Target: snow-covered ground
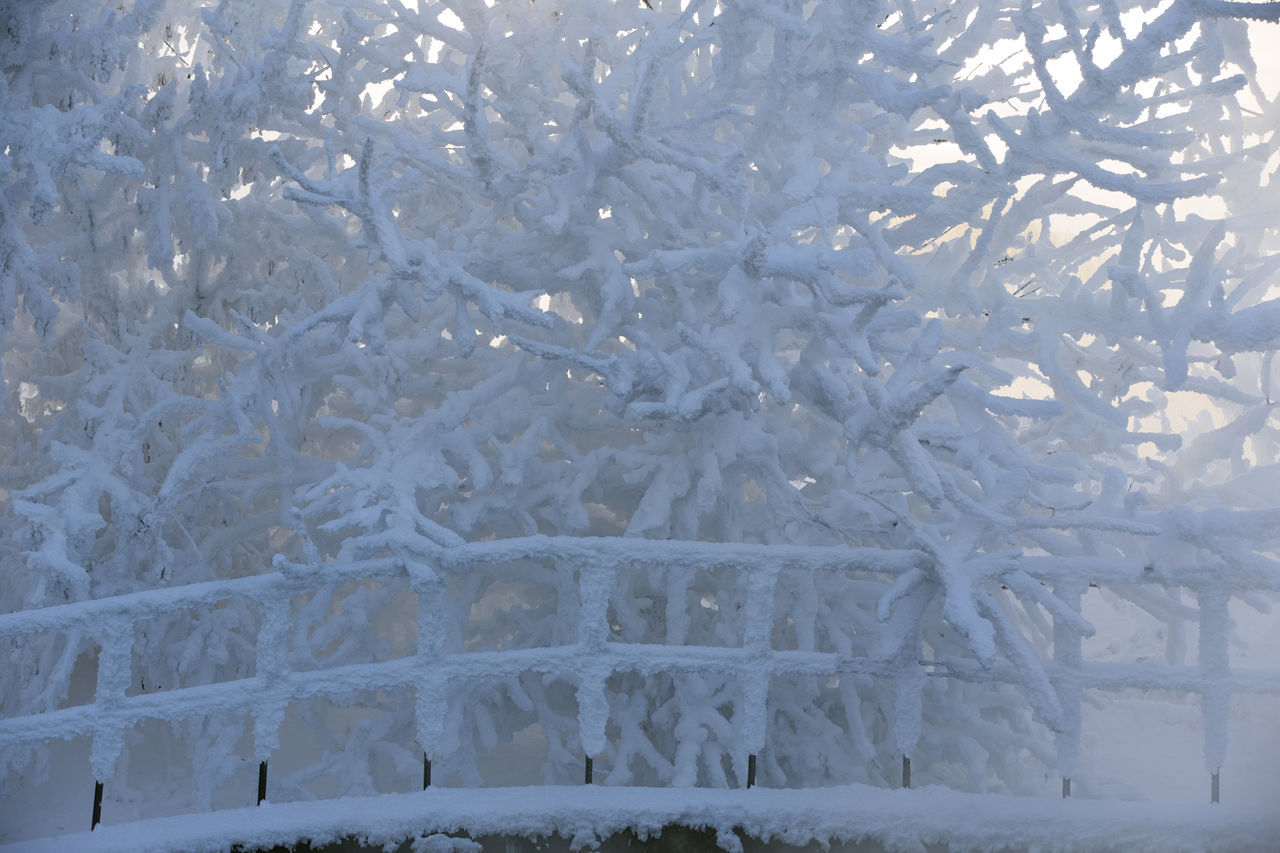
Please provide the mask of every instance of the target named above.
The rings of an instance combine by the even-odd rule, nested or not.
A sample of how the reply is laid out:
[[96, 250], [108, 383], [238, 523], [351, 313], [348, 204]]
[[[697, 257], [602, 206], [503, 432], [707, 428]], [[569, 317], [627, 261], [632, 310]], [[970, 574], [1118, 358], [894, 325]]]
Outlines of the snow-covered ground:
[[713, 828], [730, 848], [735, 828], [753, 837], [788, 843], [875, 840], [891, 850], [921, 849], [920, 845], [949, 845], [951, 850], [1192, 851], [1274, 851], [1280, 839], [1280, 812], [1261, 813], [1226, 807], [1025, 798], [960, 793], [939, 787], [909, 790], [888, 790], [855, 785], [813, 790], [638, 789], [597, 786], [500, 788], [483, 792], [443, 789], [328, 802], [291, 803], [153, 820], [55, 839], [38, 839], [1, 848], [7, 853], [74, 850], [86, 853], [225, 850], [233, 844], [284, 845], [307, 837], [314, 846], [348, 836], [364, 837], [371, 847], [425, 833], [548, 836], [556, 834], [584, 845], [629, 828], [653, 835], [669, 824]]

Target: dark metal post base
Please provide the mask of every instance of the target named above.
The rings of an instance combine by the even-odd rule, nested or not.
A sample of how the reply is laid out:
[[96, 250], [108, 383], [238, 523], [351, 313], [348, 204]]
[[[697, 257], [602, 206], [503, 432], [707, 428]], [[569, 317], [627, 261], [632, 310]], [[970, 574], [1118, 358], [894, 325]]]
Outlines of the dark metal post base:
[[95, 780], [95, 788], [92, 811], [91, 828], [91, 832], [101, 821], [101, 809], [104, 786], [103, 782]]

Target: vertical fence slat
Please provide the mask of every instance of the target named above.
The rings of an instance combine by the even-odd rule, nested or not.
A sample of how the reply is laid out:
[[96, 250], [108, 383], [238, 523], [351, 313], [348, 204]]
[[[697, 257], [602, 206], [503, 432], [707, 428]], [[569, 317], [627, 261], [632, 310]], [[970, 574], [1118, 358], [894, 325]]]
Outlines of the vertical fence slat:
[[1210, 575], [1204, 586], [1197, 590], [1199, 606], [1199, 629], [1198, 662], [1204, 678], [1201, 700], [1205, 733], [1204, 750], [1206, 768], [1211, 775], [1211, 803], [1219, 803], [1219, 772], [1224, 762], [1227, 748], [1231, 692], [1226, 680], [1229, 673], [1229, 604], [1230, 594], [1221, 580]]
[[[892, 660], [893, 668], [896, 672], [894, 705], [893, 738], [902, 760], [902, 782], [904, 788], [910, 787], [910, 763], [921, 733], [923, 720], [923, 691], [928, 663], [924, 659], [924, 637], [921, 617], [933, 594], [928, 585], [921, 585], [900, 601], [890, 617], [890, 630], [901, 631], [902, 640]], [[900, 624], [899, 620], [906, 621], [905, 625]]]
[[690, 618], [687, 606], [687, 592], [695, 574], [689, 567], [677, 563], [667, 569], [666, 580], [666, 644], [675, 646], [683, 645], [686, 641]]
[[903, 778], [903, 787], [910, 787], [910, 767], [911, 757], [916, 747], [922, 726], [922, 701], [925, 670], [915, 660], [910, 665], [900, 670], [897, 678], [895, 702], [896, 708], [896, 718], [894, 724], [895, 739], [902, 756]]
[[431, 785], [431, 759], [443, 758], [438, 754], [449, 695], [449, 680], [440, 672], [438, 664], [444, 653], [447, 631], [446, 609], [448, 588], [443, 566], [438, 567], [422, 563], [416, 563], [409, 568], [410, 587], [417, 599], [417, 674], [415, 682], [415, 717], [416, 735], [423, 753], [423, 789]]
[[105, 782], [112, 779], [115, 767], [124, 745], [124, 730], [114, 719], [113, 711], [118, 708], [125, 697], [131, 679], [132, 650], [134, 629], [130, 617], [120, 614], [112, 614], [100, 635], [100, 649], [94, 701], [96, 719], [90, 757], [93, 774], [96, 781]]
[[[1065, 619], [1055, 616], [1053, 620], [1053, 657], [1059, 671], [1053, 683], [1063, 712], [1063, 729], [1054, 734], [1059, 774], [1062, 780], [1062, 798], [1070, 798], [1071, 780], [1076, 774], [1081, 745], [1083, 681], [1080, 671], [1083, 663], [1082, 634]], [[1066, 581], [1055, 584], [1053, 592], [1070, 610], [1077, 614], [1081, 612], [1083, 596], [1087, 588], [1082, 581]]]
[[606, 732], [608, 713], [605, 685], [611, 671], [611, 657], [607, 648], [607, 639], [609, 634], [608, 611], [609, 596], [616, 570], [612, 564], [579, 563], [579, 660], [588, 663], [577, 666], [579, 734], [582, 748], [588, 760], [604, 751], [607, 743]]
[[256, 658], [258, 685], [258, 694], [255, 698], [253, 736], [255, 757], [260, 763], [259, 782], [260, 796], [265, 798], [265, 764], [279, 744], [279, 733], [290, 697], [287, 687], [288, 668], [286, 652], [293, 587], [286, 584], [274, 588], [264, 594], [262, 599], [263, 619], [257, 639]]
[[742, 749], [748, 753], [747, 787], [754, 786], [756, 771], [756, 755], [764, 749], [767, 735], [767, 703], [772, 671], [773, 651], [771, 641], [773, 622], [773, 610], [780, 565], [774, 563], [749, 568], [743, 644], [751, 659], [740, 675], [743, 697]]

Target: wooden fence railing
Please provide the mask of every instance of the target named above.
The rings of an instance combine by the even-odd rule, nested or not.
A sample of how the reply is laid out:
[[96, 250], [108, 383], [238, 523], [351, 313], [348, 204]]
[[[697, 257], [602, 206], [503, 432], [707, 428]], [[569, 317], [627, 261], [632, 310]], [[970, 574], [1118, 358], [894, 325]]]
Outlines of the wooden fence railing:
[[[27, 747], [56, 739], [91, 737], [91, 766], [96, 779], [92, 824], [99, 823], [104, 786], [110, 783], [129, 728], [147, 720], [176, 721], [217, 714], [252, 717], [254, 750], [259, 763], [258, 802], [267, 797], [267, 765], [290, 701], [347, 695], [354, 691], [405, 688], [415, 691], [417, 740], [424, 748], [423, 786], [431, 785], [431, 767], [454, 681], [464, 676], [509, 677], [532, 671], [557, 676], [576, 686], [585, 782], [593, 782], [593, 759], [606, 745], [605, 681], [614, 673], [700, 673], [736, 676], [755, 693], [744, 697], [745, 717], [736, 747], [747, 757], [746, 787], [755, 784], [756, 756], [766, 742], [766, 680], [757, 676], [825, 676], [859, 673], [898, 680], [898, 702], [921, 702], [919, 684], [929, 676], [984, 682], [1018, 682], [1016, 668], [999, 660], [986, 668], [969, 659], [918, 660], [905, 667], [865, 656], [774, 648], [770, 636], [778, 580], [781, 572], [854, 572], [890, 585], [897, 576], [922, 564], [922, 553], [868, 548], [770, 546], [536, 536], [443, 548], [433, 560], [407, 567], [393, 558], [326, 566], [322, 570], [280, 563], [273, 573], [162, 589], [0, 615], [0, 638], [28, 638], [47, 632], [79, 632], [95, 638], [100, 648], [96, 686], [90, 704], [0, 718], [0, 750]], [[1089, 584], [1152, 584], [1190, 588], [1197, 597], [1200, 641], [1196, 666], [1085, 661], [1080, 633], [1055, 624], [1052, 658], [1041, 662], [1064, 708], [1065, 726], [1056, 734], [1064, 797], [1071, 795], [1071, 771], [1080, 748], [1083, 693], [1089, 688], [1147, 688], [1201, 695], [1212, 802], [1218, 801], [1218, 772], [1224, 753], [1232, 693], [1280, 693], [1280, 669], [1232, 669], [1227, 656], [1227, 605], [1232, 594], [1214, 574], [1189, 567], [1155, 577], [1143, 566], [1079, 560], [1065, 578], [1061, 565], [1028, 558], [1020, 569], [1054, 586], [1056, 595], [1077, 609]], [[533, 559], [551, 561], [566, 588], [575, 591], [577, 637], [559, 645], [492, 651], [446, 651], [440, 615], [446, 606], [447, 578], [480, 561], [491, 564]], [[292, 599], [334, 582], [405, 579], [418, 599], [417, 653], [394, 659], [294, 672], [285, 651]], [[668, 572], [677, 579], [699, 569], [729, 569], [747, 575], [743, 639], [740, 647], [618, 642], [609, 635], [608, 598], [617, 573], [639, 566]], [[128, 696], [135, 624], [191, 608], [209, 608], [233, 595], [256, 601], [262, 612], [253, 677]], [[902, 785], [910, 787], [910, 749], [902, 757]], [[899, 733], [899, 743], [912, 744], [911, 734]]]

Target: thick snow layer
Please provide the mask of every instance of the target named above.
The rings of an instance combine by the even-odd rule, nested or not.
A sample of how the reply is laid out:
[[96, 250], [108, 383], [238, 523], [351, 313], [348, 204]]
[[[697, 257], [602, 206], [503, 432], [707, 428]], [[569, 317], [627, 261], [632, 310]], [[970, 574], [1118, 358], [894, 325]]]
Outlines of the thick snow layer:
[[714, 829], [731, 847], [735, 827], [751, 836], [788, 843], [878, 841], [890, 850], [920, 850], [922, 845], [947, 845], [948, 850], [1127, 851], [1274, 851], [1280, 844], [1280, 812], [1261, 813], [1223, 807], [1028, 798], [969, 794], [939, 787], [899, 791], [855, 785], [820, 789], [673, 789], [548, 786], [470, 790], [435, 789], [423, 792], [319, 802], [293, 803], [149, 820], [120, 826], [101, 826], [95, 832], [22, 842], [0, 848], [1, 853], [74, 852], [222, 851], [234, 844], [268, 846], [308, 839], [315, 845], [354, 835], [376, 845], [437, 832], [452, 834], [546, 836], [558, 834], [584, 846], [629, 827], [642, 835], [672, 824]]

